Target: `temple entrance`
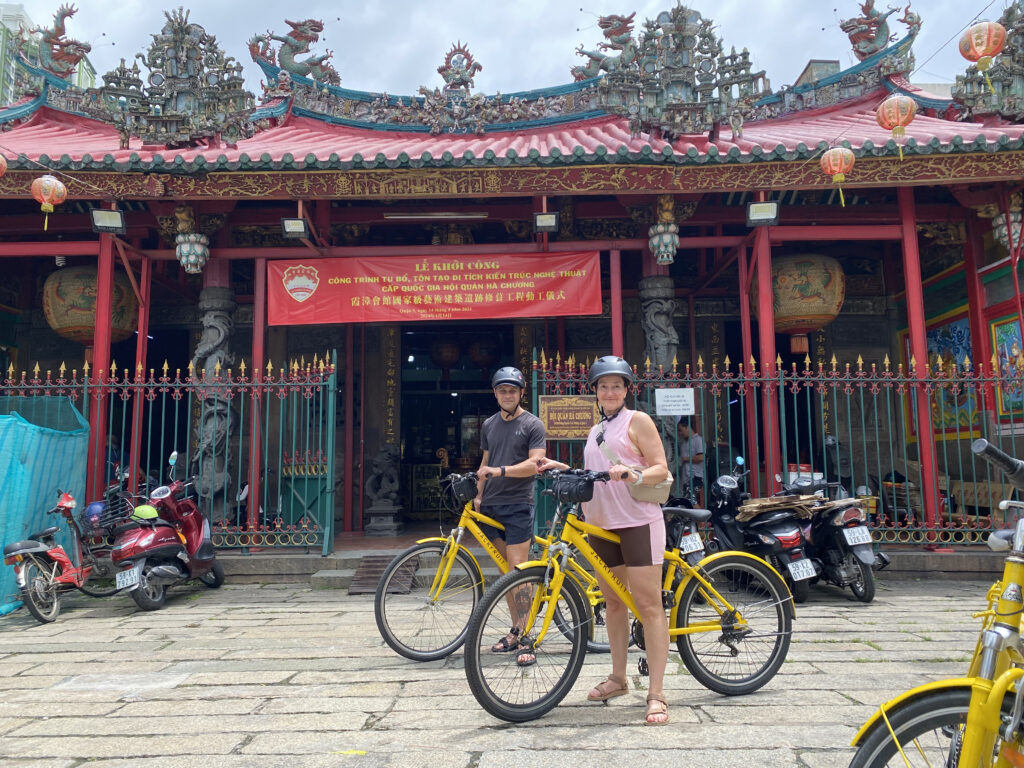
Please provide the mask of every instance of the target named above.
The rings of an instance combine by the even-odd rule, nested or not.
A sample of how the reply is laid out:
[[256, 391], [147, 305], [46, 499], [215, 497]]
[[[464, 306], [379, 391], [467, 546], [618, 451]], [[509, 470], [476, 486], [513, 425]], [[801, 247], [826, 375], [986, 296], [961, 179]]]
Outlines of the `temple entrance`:
[[489, 378], [499, 365], [520, 365], [514, 358], [513, 324], [447, 324], [419, 323], [403, 327], [401, 346], [402, 373], [401, 398], [401, 462], [409, 497], [403, 505], [410, 519], [435, 519], [439, 505], [438, 484], [444, 462], [457, 472], [468, 471], [480, 466], [480, 424], [497, 410]]

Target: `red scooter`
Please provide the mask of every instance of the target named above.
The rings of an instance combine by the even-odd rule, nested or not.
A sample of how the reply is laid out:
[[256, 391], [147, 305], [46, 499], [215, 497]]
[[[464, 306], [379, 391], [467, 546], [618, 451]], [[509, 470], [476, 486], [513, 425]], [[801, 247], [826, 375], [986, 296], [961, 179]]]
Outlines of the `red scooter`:
[[[7, 544], [3, 549], [4, 563], [13, 566], [16, 579], [24, 604], [40, 623], [53, 622], [59, 615], [61, 594], [76, 589], [90, 596], [101, 597], [113, 595], [118, 589], [111, 580], [114, 569], [110, 559], [110, 544], [109, 531], [89, 515], [84, 514], [79, 519], [72, 513], [78, 504], [70, 493], [58, 491], [59, 497], [57, 504], [48, 514], [61, 514], [66, 518], [72, 537], [72, 551], [71, 555], [53, 538], [60, 530], [60, 526], [52, 526], [31, 534], [29, 539]], [[76, 567], [72, 557], [80, 564]]]
[[169, 457], [171, 484], [157, 487], [150, 493], [149, 504], [136, 507], [129, 524], [116, 529], [112, 556], [114, 564], [120, 569], [116, 574], [117, 588], [127, 590], [137, 605], [144, 610], [157, 610], [165, 603], [167, 587], [197, 579], [210, 588], [219, 588], [224, 582], [223, 567], [216, 561], [209, 522], [199, 511], [194, 501], [183, 494], [194, 483], [194, 477], [187, 482], [172, 479], [177, 458], [176, 450]]

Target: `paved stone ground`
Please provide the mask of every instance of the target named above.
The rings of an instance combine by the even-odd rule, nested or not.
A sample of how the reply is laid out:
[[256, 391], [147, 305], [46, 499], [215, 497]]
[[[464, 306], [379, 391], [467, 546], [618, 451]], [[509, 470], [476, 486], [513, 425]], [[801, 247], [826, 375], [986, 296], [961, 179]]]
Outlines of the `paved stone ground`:
[[126, 596], [97, 600], [78, 595], [69, 597], [56, 623], [41, 626], [23, 609], [0, 619], [0, 766], [127, 768], [237, 766], [319, 768], [323, 766], [497, 768], [516, 764], [535, 768], [618, 765], [727, 767], [746, 766], [821, 768], [847, 765], [851, 738], [876, 704], [913, 685], [964, 673], [980, 624], [969, 615], [983, 607], [988, 582], [882, 581], [875, 603], [865, 606], [833, 588], [814, 587], [809, 603], [799, 607], [790, 655], [776, 678], [757, 694], [729, 699], [703, 689], [690, 677], [672, 649], [667, 684], [672, 722], [665, 728], [642, 727], [645, 680], [632, 677], [633, 692], [606, 705], [585, 703], [586, 691], [608, 671], [608, 656], [589, 655], [577, 686], [554, 712], [530, 724], [512, 725], [494, 719], [477, 707], [463, 674], [461, 651], [445, 661], [419, 664], [397, 657], [379, 638], [373, 618], [372, 598], [293, 584], [226, 586], [219, 590], [177, 588], [162, 611], [142, 614]]

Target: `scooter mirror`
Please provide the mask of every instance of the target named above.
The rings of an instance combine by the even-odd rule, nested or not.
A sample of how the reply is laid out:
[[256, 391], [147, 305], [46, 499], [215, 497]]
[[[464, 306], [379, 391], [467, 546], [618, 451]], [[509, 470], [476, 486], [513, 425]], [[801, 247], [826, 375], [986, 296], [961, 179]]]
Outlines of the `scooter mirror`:
[[737, 456], [735, 460], [736, 464], [741, 467], [745, 465], [745, 462], [742, 456]]
[[779, 473], [775, 473], [774, 478], [777, 483], [782, 483], [783, 479], [781, 474]]
[[173, 450], [168, 459], [168, 464], [172, 467], [175, 465], [178, 457], [178, 452]]

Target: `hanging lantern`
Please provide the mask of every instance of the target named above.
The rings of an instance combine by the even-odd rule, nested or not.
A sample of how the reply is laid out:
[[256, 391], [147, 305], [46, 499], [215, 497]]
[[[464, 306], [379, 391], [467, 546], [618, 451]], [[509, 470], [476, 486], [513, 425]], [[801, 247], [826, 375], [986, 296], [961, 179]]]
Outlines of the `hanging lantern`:
[[[841, 185], [846, 179], [846, 174], [852, 170], [855, 160], [852, 150], [845, 147], [833, 147], [824, 153], [821, 158], [820, 164], [824, 173], [831, 176], [834, 183]], [[845, 208], [845, 201], [841, 186], [839, 186], [841, 205]]]
[[989, 78], [987, 71], [992, 63], [992, 58], [1002, 52], [1006, 38], [1006, 29], [997, 22], [983, 21], [973, 25], [964, 33], [959, 42], [959, 49], [962, 56], [971, 62], [975, 62], [978, 70], [983, 73], [990, 92], [994, 93], [994, 89]]
[[905, 128], [913, 121], [917, 111], [917, 103], [910, 97], [900, 93], [894, 93], [885, 99], [876, 110], [876, 120], [883, 129], [891, 130], [893, 138], [897, 145], [901, 162], [902, 160], [902, 142], [906, 132]]
[[4, 176], [7, 170], [8, 166], [6, 158], [0, 153], [0, 177]]
[[209, 257], [209, 241], [206, 235], [198, 233], [178, 233], [176, 237], [176, 256], [187, 274], [200, 274]]
[[[59, 336], [92, 347], [96, 327], [97, 267], [82, 266], [60, 269], [50, 274], [44, 284], [42, 294], [43, 313], [49, 325]], [[112, 344], [132, 337], [137, 328], [138, 302], [129, 278], [123, 272], [117, 271], [114, 276], [111, 312], [108, 321]]]
[[[790, 350], [793, 355], [809, 355], [809, 334], [829, 324], [837, 317], [845, 299], [845, 275], [839, 261], [821, 254], [804, 254], [772, 258], [771, 270], [772, 278], [774, 328], [776, 332], [790, 335]], [[755, 280], [751, 290], [751, 301], [756, 315], [758, 307], [757, 284]]]
[[31, 192], [34, 199], [41, 204], [41, 210], [45, 213], [44, 226], [44, 232], [48, 226], [48, 214], [54, 211], [54, 206], [62, 203], [66, 200], [67, 192], [65, 185], [55, 177], [48, 174], [34, 179], [31, 185]]

